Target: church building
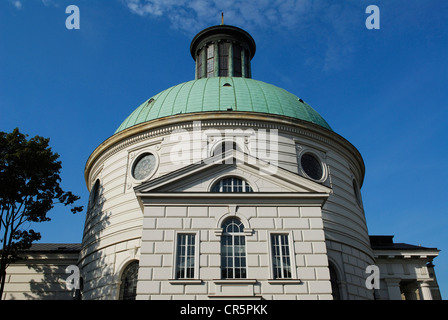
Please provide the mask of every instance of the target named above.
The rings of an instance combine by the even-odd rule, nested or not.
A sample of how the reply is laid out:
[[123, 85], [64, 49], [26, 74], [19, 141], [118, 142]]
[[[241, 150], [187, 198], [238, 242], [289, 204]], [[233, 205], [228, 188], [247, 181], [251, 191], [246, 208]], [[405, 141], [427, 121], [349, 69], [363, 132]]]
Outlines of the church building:
[[[133, 111], [116, 130], [114, 134], [93, 151], [85, 165], [85, 180], [90, 193], [82, 244], [37, 244], [24, 253], [29, 259], [17, 262], [8, 269], [9, 276], [3, 299], [70, 299], [74, 296], [84, 300], [225, 299], [366, 300], [441, 299], [432, 261], [439, 253], [438, 249], [393, 242], [393, 236], [369, 236], [361, 194], [365, 173], [364, 161], [357, 148], [333, 130], [325, 119], [300, 97], [274, 85], [252, 78], [251, 60], [256, 53], [256, 43], [249, 33], [237, 27], [222, 24], [202, 30], [191, 40], [190, 53], [195, 62], [194, 80], [176, 85], [150, 97]], [[70, 291], [65, 288], [65, 267], [71, 264], [78, 265], [82, 282], [79, 290]], [[59, 272], [42, 284], [47, 290], [39, 288], [39, 270], [32, 267], [51, 260]]]

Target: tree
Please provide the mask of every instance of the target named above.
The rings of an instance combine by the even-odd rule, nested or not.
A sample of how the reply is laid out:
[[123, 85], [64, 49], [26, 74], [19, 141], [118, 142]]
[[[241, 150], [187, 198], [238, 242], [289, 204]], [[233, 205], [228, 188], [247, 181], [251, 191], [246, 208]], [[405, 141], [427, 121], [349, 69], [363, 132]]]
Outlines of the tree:
[[17, 128], [11, 133], [0, 132], [0, 250], [1, 254], [0, 269], [0, 300], [3, 294], [6, 275], [6, 270], [9, 264], [17, 259], [19, 251], [31, 247], [32, 242], [41, 239], [40, 233], [28, 228], [31, 223], [37, 223], [51, 220], [46, 214], [58, 203], [71, 206], [71, 212], [76, 213], [82, 211], [83, 207], [73, 205], [80, 198], [72, 193], [62, 190], [60, 184], [61, 180], [60, 173], [62, 166], [58, 154], [53, 152], [49, 146], [49, 139], [37, 136], [28, 140], [28, 135], [21, 134]]

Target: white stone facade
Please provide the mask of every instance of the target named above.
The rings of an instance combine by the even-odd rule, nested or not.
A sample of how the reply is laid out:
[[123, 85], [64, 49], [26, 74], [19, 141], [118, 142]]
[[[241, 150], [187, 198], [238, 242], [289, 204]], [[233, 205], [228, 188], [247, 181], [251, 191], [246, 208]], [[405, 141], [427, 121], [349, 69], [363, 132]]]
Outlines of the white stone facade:
[[[433, 259], [438, 256], [438, 250], [434, 248], [425, 248], [404, 244], [394, 244], [389, 248], [375, 247], [374, 251], [376, 263], [379, 269], [380, 275], [380, 279], [379, 288], [375, 291], [376, 299], [387, 300], [441, 300], [441, 297], [436, 278], [432, 262]], [[389, 238], [384, 236], [382, 238]]]
[[67, 289], [66, 281], [70, 274], [66, 270], [68, 266], [76, 266], [79, 254], [79, 245], [75, 245], [75, 249], [73, 244], [34, 244], [32, 248], [21, 254], [19, 259], [8, 266], [4, 292], [3, 293], [2, 299], [7, 300], [68, 300], [73, 299], [73, 291]]
[[[349, 299], [373, 299], [373, 293], [365, 288], [365, 267], [374, 263], [361, 201], [356, 198], [353, 179], [361, 186], [364, 172], [362, 158], [353, 146], [334, 132], [303, 122], [293, 122], [285, 118], [247, 114], [243, 116], [219, 115], [211, 122], [199, 114], [176, 116], [168, 120], [136, 126], [113, 136], [94, 151], [86, 166], [86, 180], [90, 189], [99, 180], [98, 196], [87, 217], [80, 262], [85, 279], [84, 299], [118, 299], [121, 273], [128, 263], [139, 259], [140, 267], [137, 295], [138, 299], [173, 298], [214, 298], [239, 296], [273, 299], [332, 299], [328, 265], [329, 260], [337, 272], [341, 298]], [[235, 214], [251, 232], [247, 234], [247, 276], [243, 283], [220, 279], [220, 249], [219, 222], [228, 214]], [[197, 235], [197, 277], [189, 282], [176, 281], [174, 275], [176, 233], [191, 232]], [[271, 233], [289, 234], [294, 278], [279, 282], [272, 279], [271, 254], [269, 239]], [[278, 157], [270, 162], [277, 168], [272, 175], [264, 162], [251, 154], [253, 138], [250, 133], [258, 130], [278, 133]], [[214, 147], [230, 136], [210, 134], [210, 129], [221, 130], [230, 129], [232, 139], [237, 142], [237, 150], [228, 156], [239, 160], [232, 164], [199, 164], [197, 151], [203, 151], [202, 160], [212, 157]], [[255, 191], [250, 194], [236, 194], [226, 195], [209, 193], [214, 181], [227, 176], [235, 176], [246, 180]], [[144, 181], [136, 181], [131, 174], [133, 163], [141, 154], [148, 151], [156, 156], [157, 166], [152, 176]], [[305, 152], [311, 152], [319, 158], [324, 169], [322, 179], [315, 181], [306, 176], [299, 163], [300, 155]], [[173, 149], [183, 143], [188, 145], [190, 162], [179, 163], [173, 162]], [[202, 145], [176, 138], [176, 135], [194, 134], [198, 120], [201, 126]]]
[[[237, 212], [233, 212], [232, 208], [221, 205], [217, 206], [210, 205], [187, 207], [157, 206], [145, 208], [140, 267], [137, 299], [159, 298], [164, 299], [199, 299], [232, 297], [249, 298], [274, 298], [331, 299], [331, 287], [329, 281], [328, 265], [320, 209], [313, 207], [274, 207], [251, 205], [238, 206]], [[231, 215], [239, 216], [251, 231], [246, 234], [247, 279], [221, 280], [220, 236], [217, 225], [222, 218]], [[174, 276], [174, 258], [176, 233], [193, 232], [197, 234], [199, 260], [198, 277], [191, 280], [177, 280]], [[282, 233], [290, 236], [294, 270], [292, 279], [274, 280], [272, 276], [269, 237], [270, 233]]]
[[[223, 25], [205, 29], [194, 38], [190, 49], [196, 64], [196, 80], [172, 87], [149, 99], [132, 113], [112, 136], [96, 148], [86, 163], [85, 179], [90, 195], [80, 254], [70, 252], [58, 260], [48, 256], [48, 268], [61, 271], [61, 263], [77, 261], [82, 277], [82, 298], [88, 300], [226, 299], [313, 300], [431, 299], [439, 294], [431, 261], [439, 254], [437, 249], [397, 246], [390, 241], [375, 249], [369, 236], [360, 192], [365, 174], [363, 158], [355, 147], [331, 129], [324, 119], [301, 99], [267, 83], [250, 80], [250, 60], [255, 52], [255, 43], [249, 34], [239, 28]], [[7, 283], [6, 296], [13, 299], [21, 290], [33, 298], [24, 282], [37, 275], [17, 276], [25, 270], [21, 262], [15, 265]], [[378, 269], [377, 287], [371, 288], [367, 281], [372, 266]], [[69, 291], [57, 290], [53, 297], [66, 299]], [[40, 288], [34, 287], [34, 294], [47, 284], [41, 280]], [[51, 279], [57, 285], [61, 279]]]

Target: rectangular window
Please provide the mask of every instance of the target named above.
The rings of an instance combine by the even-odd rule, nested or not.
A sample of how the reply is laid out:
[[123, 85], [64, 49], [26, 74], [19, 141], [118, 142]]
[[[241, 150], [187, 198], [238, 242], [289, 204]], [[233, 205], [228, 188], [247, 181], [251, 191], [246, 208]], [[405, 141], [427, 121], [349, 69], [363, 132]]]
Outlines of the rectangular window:
[[287, 279], [292, 277], [291, 270], [291, 265], [288, 235], [282, 234], [271, 234], [271, 241], [272, 249], [273, 275], [274, 279]]
[[228, 76], [228, 67], [229, 61], [228, 63], [229, 53], [230, 43], [228, 42], [220, 42], [219, 45], [219, 76], [226, 77]]
[[198, 79], [203, 78], [203, 66], [204, 50], [201, 50], [197, 57], [197, 77]]
[[234, 59], [233, 68], [233, 72], [235, 77], [241, 77], [242, 75], [242, 71], [241, 52], [241, 47], [237, 45], [234, 45], [233, 48], [233, 61]]
[[245, 50], [245, 77], [251, 78], [249, 77], [251, 77], [250, 72], [250, 64], [249, 51], [247, 50]]
[[195, 234], [178, 234], [177, 241], [177, 247], [176, 270], [176, 279], [194, 279], [195, 259]]
[[222, 279], [233, 279], [246, 278], [245, 236], [244, 235], [232, 234], [223, 235], [221, 241], [221, 253], [222, 275]]
[[207, 49], [207, 77], [213, 77], [214, 75], [214, 44], [210, 44]]

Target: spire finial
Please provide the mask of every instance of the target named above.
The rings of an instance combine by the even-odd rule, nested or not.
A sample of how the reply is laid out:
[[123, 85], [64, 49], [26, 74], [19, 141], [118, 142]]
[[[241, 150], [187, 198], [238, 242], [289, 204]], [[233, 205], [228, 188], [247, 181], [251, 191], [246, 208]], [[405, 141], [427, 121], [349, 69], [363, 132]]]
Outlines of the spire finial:
[[222, 11], [221, 16], [221, 25], [225, 24], [224, 23], [224, 14]]

